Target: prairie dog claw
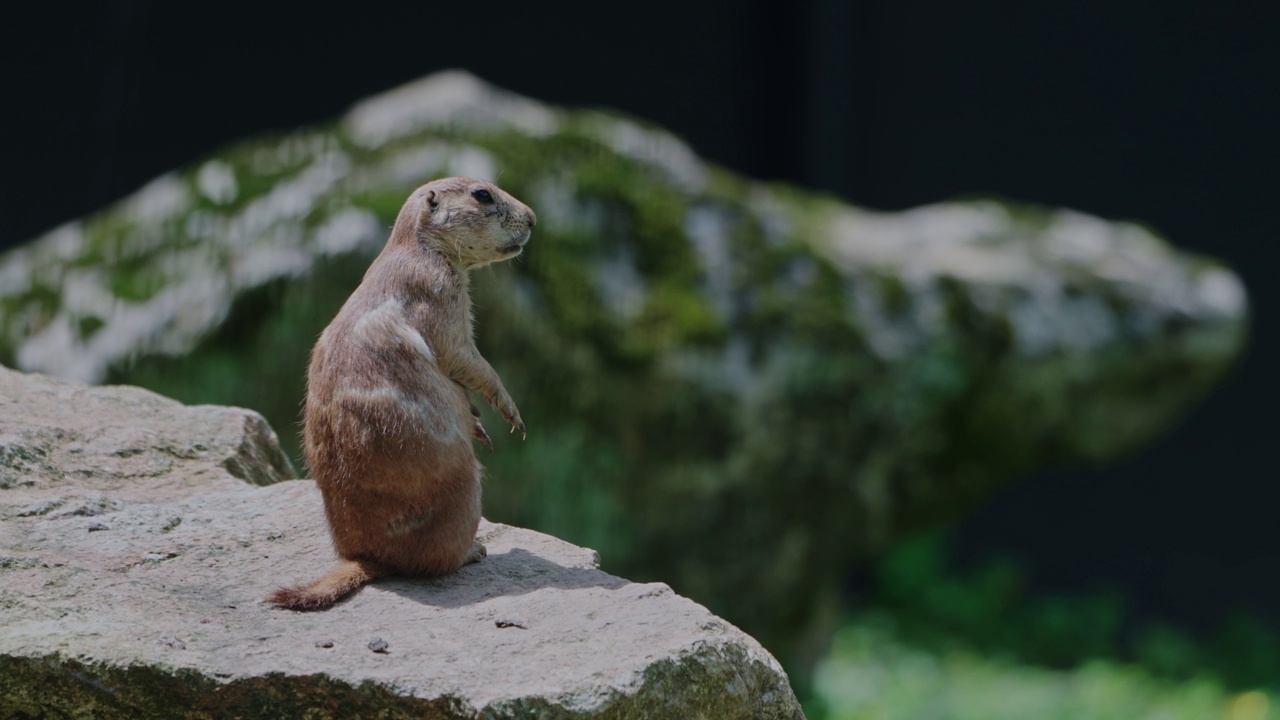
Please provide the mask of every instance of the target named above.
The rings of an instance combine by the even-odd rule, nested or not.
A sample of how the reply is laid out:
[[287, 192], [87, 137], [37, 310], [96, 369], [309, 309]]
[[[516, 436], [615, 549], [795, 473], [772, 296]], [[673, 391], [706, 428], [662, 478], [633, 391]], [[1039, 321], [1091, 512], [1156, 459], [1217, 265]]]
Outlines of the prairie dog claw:
[[473, 430], [473, 437], [488, 447], [490, 454], [495, 450], [491, 439], [478, 420], [474, 423]]

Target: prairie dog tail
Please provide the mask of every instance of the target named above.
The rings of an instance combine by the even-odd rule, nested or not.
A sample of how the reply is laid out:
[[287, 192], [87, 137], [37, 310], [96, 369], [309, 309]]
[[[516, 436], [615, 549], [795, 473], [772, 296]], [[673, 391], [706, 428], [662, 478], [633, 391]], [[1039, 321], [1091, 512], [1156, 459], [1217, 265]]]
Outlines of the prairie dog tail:
[[386, 574], [376, 565], [365, 561], [344, 559], [339, 562], [338, 566], [319, 579], [309, 584], [278, 589], [268, 597], [266, 601], [284, 608], [294, 610], [317, 610], [329, 607], [371, 581]]

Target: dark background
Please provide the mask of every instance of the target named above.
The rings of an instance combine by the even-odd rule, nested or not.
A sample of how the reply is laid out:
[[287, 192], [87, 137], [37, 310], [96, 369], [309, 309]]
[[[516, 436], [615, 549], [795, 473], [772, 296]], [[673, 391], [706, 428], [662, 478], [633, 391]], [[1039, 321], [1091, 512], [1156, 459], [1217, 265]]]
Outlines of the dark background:
[[978, 192], [1146, 222], [1183, 248], [1222, 257], [1244, 277], [1253, 307], [1253, 347], [1234, 377], [1167, 438], [1113, 468], [1054, 471], [1012, 487], [960, 526], [951, 541], [962, 563], [1001, 553], [1018, 557], [1041, 593], [1119, 588], [1135, 599], [1139, 611], [1204, 628], [1237, 611], [1264, 616], [1280, 627], [1279, 521], [1280, 485], [1266, 423], [1277, 401], [1277, 180], [1280, 151], [1280, 26], [1271, 5], [1127, 0], [951, 3], [903, 0], [771, 3], [652, 0], [624, 7], [597, 3], [364, 3], [286, 8], [260, 3], [195, 4], [116, 0], [7, 10], [0, 22], [0, 245], [5, 248], [112, 202], [157, 175], [247, 135], [330, 119], [361, 98], [442, 68], [463, 67], [500, 86], [557, 104], [614, 107], [669, 127], [709, 159], [756, 178], [781, 179], [831, 191], [859, 205], [893, 210]]

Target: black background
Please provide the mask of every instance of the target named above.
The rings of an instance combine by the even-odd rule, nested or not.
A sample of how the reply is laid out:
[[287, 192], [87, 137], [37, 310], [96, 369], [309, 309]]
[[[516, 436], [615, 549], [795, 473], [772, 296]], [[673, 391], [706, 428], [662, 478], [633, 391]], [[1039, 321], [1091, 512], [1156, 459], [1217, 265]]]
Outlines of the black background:
[[1205, 628], [1235, 611], [1263, 615], [1280, 624], [1279, 522], [1280, 490], [1269, 423], [1277, 398], [1277, 169], [1280, 158], [1280, 24], [1269, 3], [1007, 1], [971, 3], [805, 0], [788, 4], [651, 0], [642, 4], [454, 2], [290, 6], [232, 2], [205, 4], [110, 0], [91, 4], [48, 4], [6, 11], [0, 25], [0, 247], [7, 247], [112, 202], [155, 176], [244, 136], [329, 119], [363, 97], [442, 68], [461, 67], [509, 89], [557, 104], [613, 107], [652, 120], [682, 135], [705, 157], [749, 175], [823, 188], [869, 208], [897, 209], [978, 192], [1144, 222], [1183, 248], [1222, 257], [1243, 275], [1252, 300], [1253, 336], [1250, 354], [1231, 379], [1166, 439], [1112, 468], [1054, 471], [1018, 484], [962, 524], [954, 544], [965, 559], [1012, 551], [1044, 591], [1123, 587], [1145, 611]]

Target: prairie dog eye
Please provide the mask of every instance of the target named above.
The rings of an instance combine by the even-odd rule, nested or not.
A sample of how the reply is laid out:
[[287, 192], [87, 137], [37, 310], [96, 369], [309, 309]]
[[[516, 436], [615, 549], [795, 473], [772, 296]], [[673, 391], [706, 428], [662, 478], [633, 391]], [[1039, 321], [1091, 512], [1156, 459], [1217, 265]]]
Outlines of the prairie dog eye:
[[482, 204], [491, 204], [494, 202], [494, 198], [488, 190], [482, 188], [472, 191], [471, 196]]

